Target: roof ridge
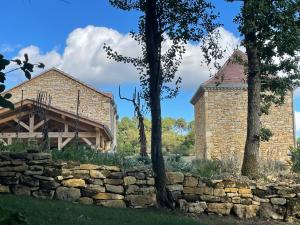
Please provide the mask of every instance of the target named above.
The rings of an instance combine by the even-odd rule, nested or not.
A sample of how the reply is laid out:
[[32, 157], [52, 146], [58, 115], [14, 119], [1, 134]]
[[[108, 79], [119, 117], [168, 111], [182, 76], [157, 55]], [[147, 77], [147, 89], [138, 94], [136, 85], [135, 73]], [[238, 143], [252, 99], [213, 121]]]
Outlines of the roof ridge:
[[104, 92], [101, 91], [84, 82], [61, 70], [55, 67], [52, 67], [35, 76], [32, 79], [26, 80], [15, 86], [5, 91], [4, 93], [6, 93], [29, 82], [37, 78], [42, 76], [51, 71], [55, 71], [68, 78], [73, 80], [78, 83], [83, 85], [92, 90], [109, 98], [113, 100], [113, 96], [111, 92], [108, 93]]
[[[245, 80], [245, 73], [241, 63], [239, 64], [238, 65], [237, 60], [233, 60], [234, 56], [238, 56], [242, 57], [242, 60], [247, 60], [247, 57], [245, 53], [238, 49], [236, 49], [230, 56], [216, 73], [211, 77], [200, 85], [193, 96], [191, 100], [191, 104], [195, 104], [197, 100], [206, 87], [213, 88], [211, 87], [225, 88], [240, 87], [244, 87], [247, 83], [242, 81]], [[223, 73], [223, 75], [220, 80], [220, 77], [221, 73]]]

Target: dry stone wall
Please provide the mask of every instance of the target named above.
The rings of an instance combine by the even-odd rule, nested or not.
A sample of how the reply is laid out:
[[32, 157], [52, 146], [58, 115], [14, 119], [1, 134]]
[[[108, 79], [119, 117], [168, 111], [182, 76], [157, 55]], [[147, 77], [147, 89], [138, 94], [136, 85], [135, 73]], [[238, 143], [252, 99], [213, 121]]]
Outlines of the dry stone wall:
[[[141, 170], [123, 171], [115, 166], [103, 166], [88, 164], [81, 164], [51, 161], [51, 155], [44, 153], [0, 153], [0, 194], [10, 193], [17, 195], [26, 195], [44, 199], [57, 199], [86, 204], [92, 204], [110, 207], [121, 207], [144, 208], [156, 205], [154, 178], [149, 170]], [[175, 200], [176, 206], [188, 214], [199, 215], [203, 213], [225, 215], [233, 214], [241, 218], [251, 218], [256, 216], [268, 219], [291, 221], [299, 221], [300, 215], [300, 184], [292, 184], [284, 183], [261, 185], [251, 181], [229, 179], [215, 180], [205, 179], [188, 174], [184, 174], [180, 172], [167, 172], [167, 187], [170, 194]]]

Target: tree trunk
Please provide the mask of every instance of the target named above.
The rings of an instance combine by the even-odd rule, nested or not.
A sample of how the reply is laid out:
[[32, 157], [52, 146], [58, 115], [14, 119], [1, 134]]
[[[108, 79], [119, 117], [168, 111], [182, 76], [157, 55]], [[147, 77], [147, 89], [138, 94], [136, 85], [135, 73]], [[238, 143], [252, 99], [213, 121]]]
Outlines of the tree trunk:
[[146, 0], [145, 21], [145, 27], [146, 49], [147, 58], [149, 66], [150, 80], [150, 104], [152, 121], [151, 136], [151, 154], [152, 164], [155, 180], [156, 194], [157, 198], [157, 202], [160, 206], [164, 207], [173, 208], [173, 202], [169, 198], [166, 188], [166, 177], [164, 161], [162, 153], [162, 139], [161, 116], [161, 104], [160, 100], [161, 90], [161, 69], [160, 62], [161, 40], [161, 35], [158, 29], [158, 20], [157, 15], [156, 0]]
[[148, 156], [147, 151], [147, 142], [146, 138], [144, 122], [144, 118], [142, 114], [139, 106], [137, 105], [136, 104], [136, 109], [138, 120], [139, 135], [140, 147], [140, 156], [144, 157]]
[[261, 106], [260, 108], [261, 98], [260, 96], [261, 92], [261, 81], [260, 66], [257, 46], [256, 27], [253, 21], [254, 21], [255, 12], [251, 2], [253, 0], [249, 0], [244, 2], [244, 12], [247, 11], [247, 15], [248, 16], [244, 15], [245, 24], [247, 32], [245, 32], [245, 41], [246, 49], [248, 60], [248, 104], [247, 127], [247, 135], [244, 154], [244, 158], [242, 168], [242, 175], [253, 177], [257, 176], [258, 168], [259, 164], [258, 162], [259, 154], [260, 132], [260, 116]]

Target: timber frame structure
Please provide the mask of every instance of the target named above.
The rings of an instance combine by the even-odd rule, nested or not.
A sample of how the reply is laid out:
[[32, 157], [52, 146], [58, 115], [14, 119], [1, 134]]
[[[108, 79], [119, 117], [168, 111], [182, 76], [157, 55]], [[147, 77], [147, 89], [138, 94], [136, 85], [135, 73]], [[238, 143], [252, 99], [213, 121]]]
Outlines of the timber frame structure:
[[[40, 104], [41, 107], [45, 107], [47, 111], [46, 118], [48, 125], [48, 134], [50, 146], [52, 148], [56, 148], [59, 150], [63, 149], [66, 145], [76, 138], [77, 133], [78, 131], [78, 142], [82, 144], [86, 144], [97, 150], [104, 151], [109, 150], [113, 137], [109, 129], [104, 125], [100, 123], [78, 115], [74, 114], [53, 106]], [[12, 144], [14, 140], [19, 140], [23, 142], [27, 141], [30, 139], [36, 139], [39, 143], [43, 138], [42, 128], [45, 122], [45, 120], [41, 119], [34, 111], [35, 100], [26, 99], [21, 102], [14, 103], [15, 109], [13, 110], [2, 108], [0, 108], [0, 142], [2, 142], [6, 145]], [[15, 129], [19, 124], [19, 130]]]

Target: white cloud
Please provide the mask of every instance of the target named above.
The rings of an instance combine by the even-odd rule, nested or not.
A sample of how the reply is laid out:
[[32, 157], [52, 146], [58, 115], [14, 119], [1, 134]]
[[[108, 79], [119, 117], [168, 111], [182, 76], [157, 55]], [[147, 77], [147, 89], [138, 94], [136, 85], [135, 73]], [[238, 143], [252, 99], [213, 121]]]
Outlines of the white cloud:
[[[183, 58], [182, 64], [178, 74], [182, 77], [183, 81], [182, 87], [192, 89], [194, 89], [207, 80], [211, 74], [208, 67], [202, 63], [204, 58], [203, 59], [203, 54], [200, 47], [192, 44], [187, 44], [187, 50]], [[228, 58], [232, 54], [234, 49], [240, 44], [240, 40], [231, 33], [224, 28], [220, 28], [219, 30], [221, 37], [219, 41], [219, 45], [226, 51], [223, 59], [218, 62], [222, 65]]]
[[[88, 26], [84, 28], [78, 28], [70, 33], [66, 41], [66, 46], [61, 55], [56, 49], [45, 53], [41, 52], [37, 46], [29, 46], [20, 50], [19, 56], [22, 56], [25, 52], [28, 53], [32, 62], [42, 62], [49, 68], [54, 66], [82, 80], [95, 86], [99, 85], [112, 84], [112, 85], [128, 83], [137, 83], [139, 79], [139, 75], [132, 65], [127, 65], [109, 60], [103, 48], [104, 43], [108, 44], [115, 50], [122, 54], [132, 56], [136, 56], [140, 55], [140, 48], [134, 40], [127, 34], [122, 34], [115, 30], [104, 27]], [[210, 74], [208, 68], [201, 63], [203, 56], [199, 46], [188, 44], [186, 52], [178, 74], [183, 78], [182, 88], [194, 90], [203, 82], [208, 79]], [[239, 39], [231, 33], [223, 28], [219, 28], [221, 36], [220, 45], [224, 47], [227, 51], [227, 57], [231, 54], [233, 50], [239, 43]]]

